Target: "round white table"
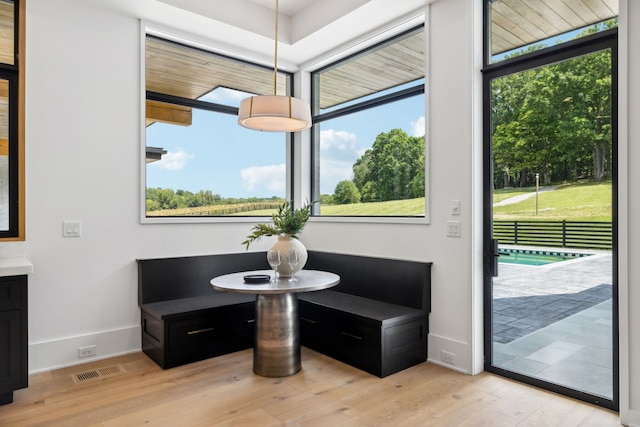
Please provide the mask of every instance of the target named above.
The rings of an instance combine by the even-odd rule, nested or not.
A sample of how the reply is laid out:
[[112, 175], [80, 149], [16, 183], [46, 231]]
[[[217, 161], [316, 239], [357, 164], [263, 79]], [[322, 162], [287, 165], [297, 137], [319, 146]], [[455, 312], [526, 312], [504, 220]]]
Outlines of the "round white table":
[[295, 280], [290, 282], [288, 278], [279, 279], [275, 281], [256, 283], [245, 283], [244, 276], [251, 275], [273, 275], [273, 270], [261, 270], [235, 273], [219, 276], [212, 279], [210, 283], [214, 289], [234, 292], [256, 294], [256, 313], [253, 370], [258, 375], [269, 377], [280, 377], [292, 375], [301, 370], [300, 343], [297, 293], [326, 289], [336, 285], [340, 282], [339, 276], [333, 273], [313, 270], [302, 270], [295, 274]]

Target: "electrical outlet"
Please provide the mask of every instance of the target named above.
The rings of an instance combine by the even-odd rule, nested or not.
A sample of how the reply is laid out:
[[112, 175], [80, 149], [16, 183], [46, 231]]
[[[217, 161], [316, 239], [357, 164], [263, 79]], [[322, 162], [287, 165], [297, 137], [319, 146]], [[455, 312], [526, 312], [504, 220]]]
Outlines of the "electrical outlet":
[[92, 345], [88, 346], [78, 347], [78, 358], [84, 358], [89, 357], [96, 356], [96, 345]]
[[446, 363], [451, 365], [455, 365], [455, 354], [442, 350], [441, 351], [441, 360]]

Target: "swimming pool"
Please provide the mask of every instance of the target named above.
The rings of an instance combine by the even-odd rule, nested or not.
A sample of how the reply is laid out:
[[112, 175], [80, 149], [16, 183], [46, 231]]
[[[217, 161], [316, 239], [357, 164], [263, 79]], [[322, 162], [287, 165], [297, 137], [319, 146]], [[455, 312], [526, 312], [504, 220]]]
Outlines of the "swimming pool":
[[500, 255], [498, 261], [504, 263], [538, 266], [589, 256], [591, 254], [546, 250], [511, 249], [500, 249], [499, 251]]

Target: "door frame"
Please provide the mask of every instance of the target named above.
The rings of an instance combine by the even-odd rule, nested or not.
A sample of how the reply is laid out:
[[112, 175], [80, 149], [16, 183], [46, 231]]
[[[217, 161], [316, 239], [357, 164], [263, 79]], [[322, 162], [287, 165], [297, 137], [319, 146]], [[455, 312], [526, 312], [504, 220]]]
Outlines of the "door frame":
[[[562, 44], [493, 64], [488, 64], [486, 58], [483, 73], [483, 253], [483, 303], [485, 371], [490, 372], [613, 410], [619, 410], [619, 330], [618, 271], [618, 72], [618, 29], [615, 28]], [[612, 235], [612, 327], [613, 396], [611, 400], [494, 366], [492, 358], [492, 313], [493, 309], [492, 282], [497, 254], [494, 248], [492, 232], [493, 224], [492, 215], [493, 177], [491, 107], [491, 83], [494, 79], [526, 70], [540, 67], [605, 49], [611, 49], [612, 71]], [[488, 38], [485, 26], [485, 43]]]

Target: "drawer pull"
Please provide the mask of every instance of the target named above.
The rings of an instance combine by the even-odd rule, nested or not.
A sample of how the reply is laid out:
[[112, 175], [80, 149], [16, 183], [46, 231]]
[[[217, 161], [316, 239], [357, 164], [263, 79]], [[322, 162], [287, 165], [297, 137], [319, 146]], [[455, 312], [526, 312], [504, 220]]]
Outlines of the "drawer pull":
[[359, 341], [363, 341], [363, 337], [352, 334], [344, 331], [340, 331], [340, 334], [354, 339]]
[[317, 322], [313, 320], [303, 317], [300, 317], [300, 321], [301, 320], [308, 323], [315, 325]]
[[187, 335], [194, 335], [211, 331], [215, 330], [214, 329], [214, 327], [209, 327], [211, 328], [206, 328], [187, 332]]
[[247, 319], [247, 322], [248, 324], [255, 323], [255, 319]]

